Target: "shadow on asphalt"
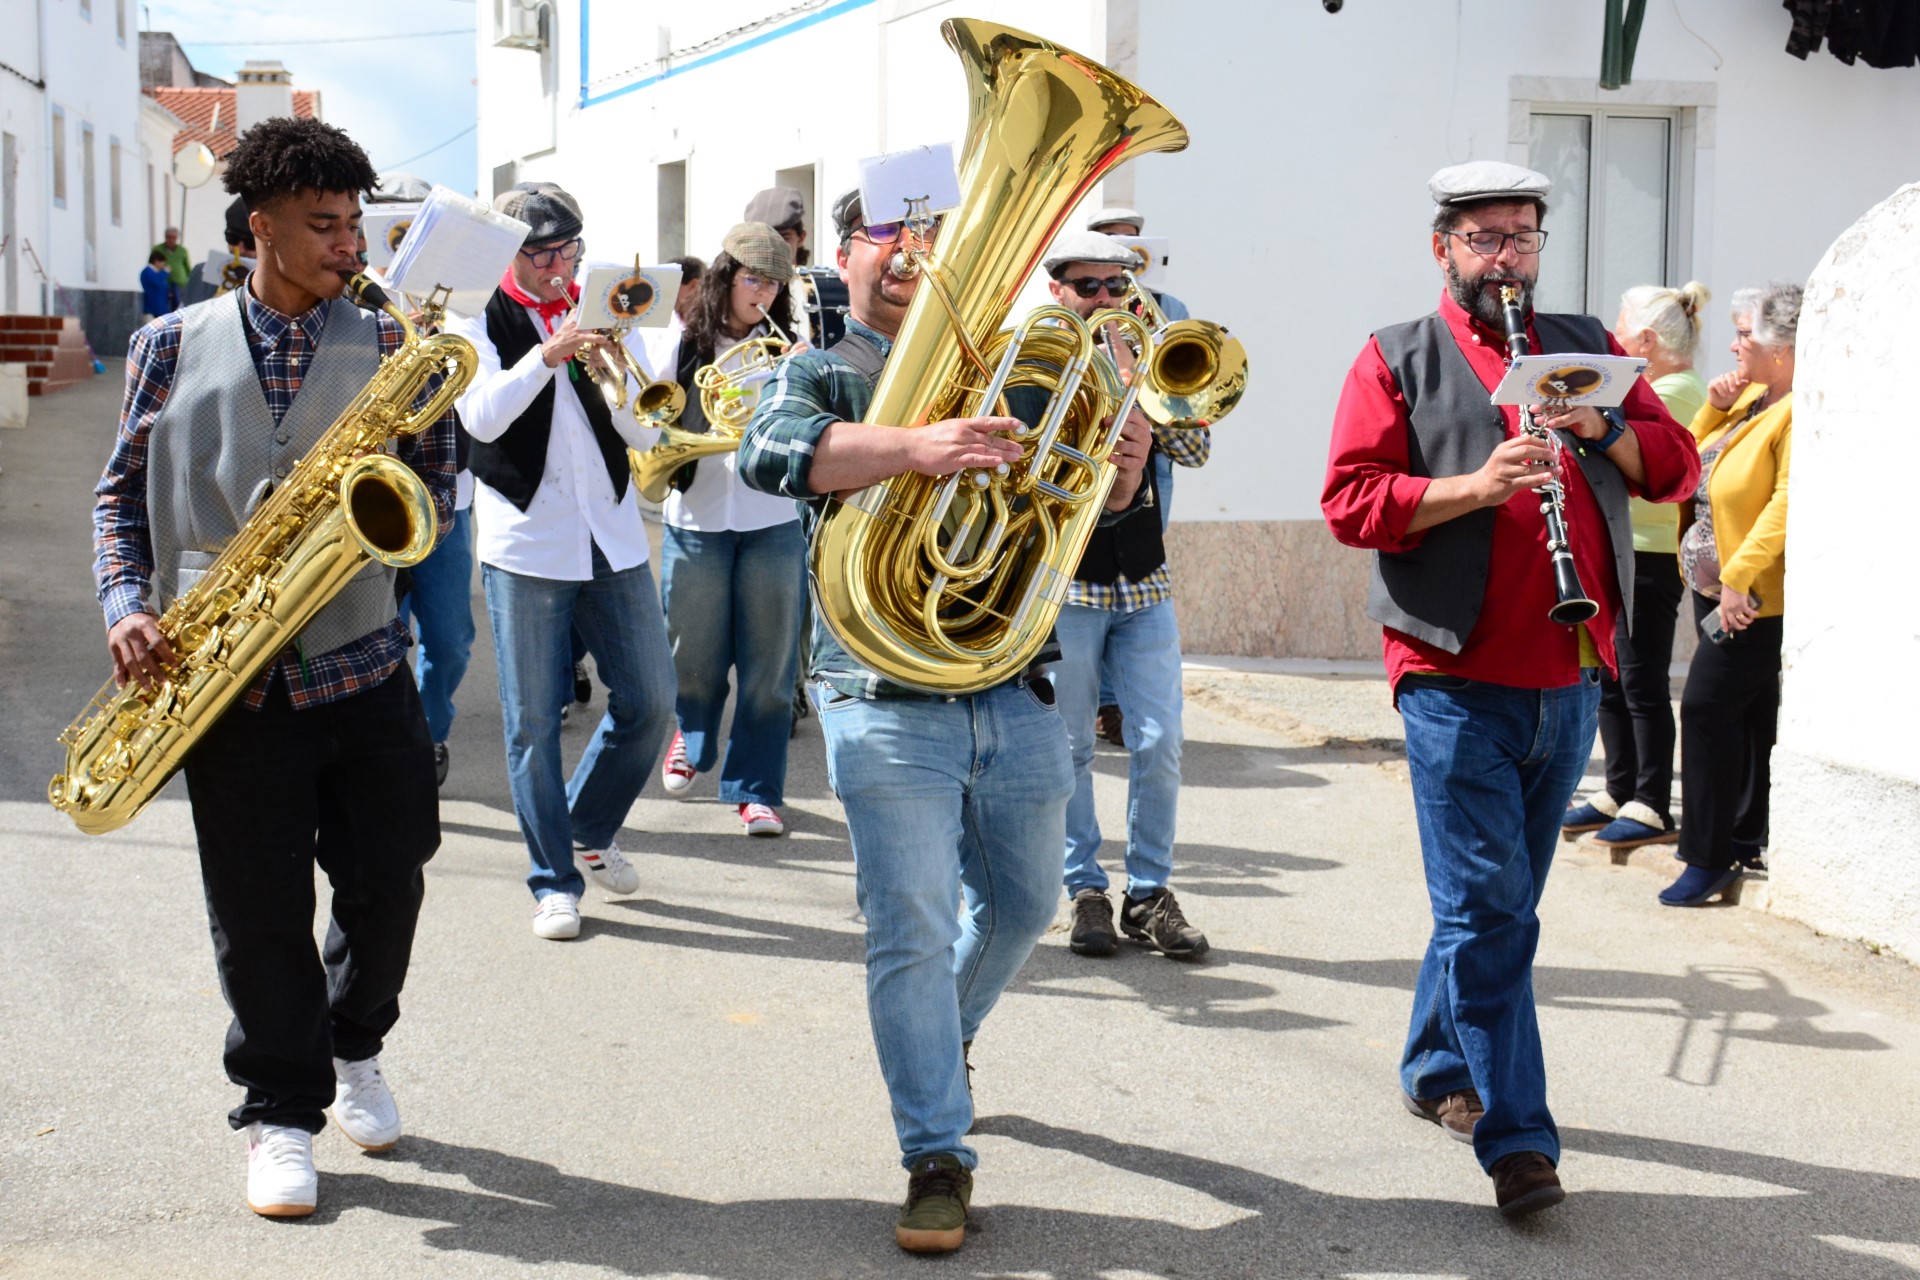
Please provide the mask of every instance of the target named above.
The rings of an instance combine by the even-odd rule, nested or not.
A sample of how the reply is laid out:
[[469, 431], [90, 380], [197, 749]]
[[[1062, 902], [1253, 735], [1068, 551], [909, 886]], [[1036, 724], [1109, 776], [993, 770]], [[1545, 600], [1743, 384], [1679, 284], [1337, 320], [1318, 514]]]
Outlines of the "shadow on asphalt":
[[[1231, 976], [1217, 949], [1199, 962], [1174, 961], [1123, 940], [1114, 956], [1098, 958], [1078, 956], [1064, 946], [1038, 946], [1006, 990], [1029, 995], [1118, 1004], [1138, 1004], [1171, 1023], [1200, 1028], [1277, 1033], [1319, 1029], [1343, 1025], [1341, 1021], [1261, 1004], [1281, 996], [1280, 987], [1259, 981], [1244, 971]], [[1084, 985], [1087, 979], [1101, 979], [1100, 989]], [[1111, 990], [1111, 983], [1130, 989], [1124, 993]]]
[[[1186, 788], [1315, 788], [1329, 785], [1329, 780], [1288, 766], [1351, 763], [1352, 755], [1344, 750], [1319, 747], [1270, 747], [1187, 739], [1182, 746], [1181, 771]], [[1123, 779], [1128, 778], [1130, 757], [1126, 751], [1103, 744], [1096, 748], [1092, 766], [1096, 773]]]
[[[1377, 1199], [1326, 1193], [1235, 1165], [1008, 1115], [981, 1118], [978, 1135], [1074, 1156], [1111, 1169], [1189, 1189], [1242, 1211], [1225, 1225], [1192, 1229], [1156, 1219], [999, 1203], [983, 1194], [962, 1252], [946, 1264], [905, 1258], [891, 1244], [892, 1205], [863, 1200], [790, 1198], [717, 1202], [668, 1194], [561, 1171], [553, 1164], [412, 1136], [380, 1164], [464, 1179], [468, 1186], [433, 1186], [366, 1173], [330, 1173], [319, 1212], [287, 1224], [324, 1225], [360, 1208], [428, 1223], [420, 1239], [433, 1249], [503, 1258], [525, 1265], [574, 1264], [633, 1275], [671, 1273], [743, 1280], [774, 1274], [813, 1278], [958, 1266], [964, 1275], [1044, 1275], [1053, 1280], [1098, 1280], [1118, 1274], [1175, 1274], [1206, 1277], [1391, 1273], [1613, 1277], [1621, 1275], [1622, 1251], [1589, 1247], [1596, 1234], [1633, 1239], [1633, 1254], [1650, 1260], [1698, 1251], [1701, 1231], [1712, 1231], [1715, 1274], [1755, 1276], [1814, 1263], [1820, 1274], [1880, 1278], [1912, 1275], [1900, 1264], [1845, 1249], [1840, 1242], [1901, 1241], [1910, 1231], [1920, 1180], [1836, 1168], [1709, 1146], [1578, 1129], [1564, 1133], [1568, 1150], [1647, 1164], [1648, 1191], [1581, 1191], [1547, 1214], [1508, 1225], [1487, 1205], [1409, 1198]], [[1667, 1195], [1653, 1166], [1751, 1180], [1782, 1194]], [[1003, 1194], [1018, 1195], [1018, 1184], [982, 1183]], [[769, 1153], [768, 1159], [804, 1160], [804, 1152]]]

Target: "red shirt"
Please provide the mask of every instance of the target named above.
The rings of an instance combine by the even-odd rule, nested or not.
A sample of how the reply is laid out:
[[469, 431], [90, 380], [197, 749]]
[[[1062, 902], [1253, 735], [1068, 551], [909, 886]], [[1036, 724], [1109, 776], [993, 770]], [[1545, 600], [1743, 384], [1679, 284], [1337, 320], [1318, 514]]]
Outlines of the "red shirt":
[[[1514, 687], [1549, 688], [1570, 685], [1579, 678], [1579, 643], [1575, 628], [1551, 623], [1546, 615], [1556, 599], [1539, 495], [1523, 490], [1496, 508], [1486, 592], [1476, 624], [1459, 654], [1455, 655], [1392, 628], [1383, 628], [1384, 661], [1393, 686], [1407, 671], [1431, 671]], [[1431, 479], [1409, 474], [1409, 416], [1403, 396], [1371, 337], [1346, 376], [1334, 423], [1321, 508], [1334, 537], [1346, 545], [1382, 551], [1405, 551], [1419, 546], [1425, 533], [1406, 530]], [[1563, 477], [1568, 534], [1581, 582], [1601, 607], [1597, 616], [1585, 624], [1605, 666], [1615, 671], [1615, 625], [1622, 604], [1608, 529], [1576, 459], [1567, 457]], [[1644, 489], [1629, 483], [1631, 493], [1656, 501], [1678, 501], [1698, 484], [1699, 460], [1691, 433], [1675, 421], [1643, 378], [1630, 391], [1621, 408], [1639, 443], [1647, 477]], [[1490, 394], [1506, 368], [1504, 333], [1481, 325], [1443, 291], [1438, 311], [1465, 357]], [[1503, 406], [1508, 438], [1520, 431], [1517, 407]], [[1624, 354], [1609, 336], [1609, 353]], [[1539, 348], [1529, 315], [1529, 339]]]

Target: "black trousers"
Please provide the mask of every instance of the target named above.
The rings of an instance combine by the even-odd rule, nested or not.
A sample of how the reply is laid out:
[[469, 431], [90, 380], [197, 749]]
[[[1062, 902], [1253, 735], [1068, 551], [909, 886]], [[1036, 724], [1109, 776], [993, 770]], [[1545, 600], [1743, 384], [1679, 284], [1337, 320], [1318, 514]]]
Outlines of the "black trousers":
[[[263, 710], [231, 709], [196, 745], [185, 764], [215, 955], [224, 995], [233, 1014], [223, 1059], [230, 1079], [245, 1089], [245, 1101], [228, 1115], [234, 1129], [262, 1121], [319, 1131], [334, 1094], [333, 1056], [354, 1060], [376, 1055], [396, 1019], [424, 888], [423, 867], [438, 848], [440, 837], [432, 746], [412, 674], [404, 663], [380, 685], [329, 704], [295, 711], [278, 679]], [[332, 885], [331, 918], [323, 949], [316, 951], [313, 935], [316, 862]]]
[[[1682, 794], [1685, 814], [1677, 854], [1687, 864], [1721, 872], [1734, 865], [1736, 844], [1756, 850], [1767, 842], [1771, 750], [1775, 740], [1779, 704], [1783, 617], [1759, 618], [1719, 645], [1703, 638], [1691, 662], [1682, 698]], [[1715, 601], [1691, 592], [1695, 623], [1717, 607]]]
[[1676, 727], [1671, 706], [1669, 675], [1678, 609], [1684, 589], [1675, 553], [1635, 552], [1635, 582], [1630, 637], [1624, 624], [1617, 632], [1618, 680], [1603, 679], [1598, 719], [1599, 737], [1605, 754], [1606, 792], [1617, 804], [1635, 800], [1669, 820]]

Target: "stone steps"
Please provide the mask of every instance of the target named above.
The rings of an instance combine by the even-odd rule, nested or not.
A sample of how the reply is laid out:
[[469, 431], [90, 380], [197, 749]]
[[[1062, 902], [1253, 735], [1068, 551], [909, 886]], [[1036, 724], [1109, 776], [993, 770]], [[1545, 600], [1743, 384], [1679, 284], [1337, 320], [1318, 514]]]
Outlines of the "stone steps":
[[76, 318], [64, 316], [0, 315], [0, 364], [21, 364], [26, 366], [29, 396], [37, 396], [59, 391], [94, 375], [93, 359]]

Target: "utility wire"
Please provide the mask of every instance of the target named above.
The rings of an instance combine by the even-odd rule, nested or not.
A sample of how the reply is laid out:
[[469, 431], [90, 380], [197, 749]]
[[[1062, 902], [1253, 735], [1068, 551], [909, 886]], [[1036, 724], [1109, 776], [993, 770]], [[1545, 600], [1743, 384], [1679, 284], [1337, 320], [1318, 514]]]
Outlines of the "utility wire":
[[396, 170], [436, 152], [474, 131], [477, 127], [477, 122], [434, 146], [404, 160], [391, 165], [382, 167], [383, 171]]
[[334, 44], [372, 42], [457, 35], [473, 35], [476, 28], [465, 28], [405, 33], [392, 33], [355, 36], [303, 38], [254, 41], [209, 41], [187, 40], [180, 42], [185, 46], [198, 48], [215, 47], [255, 47]]

